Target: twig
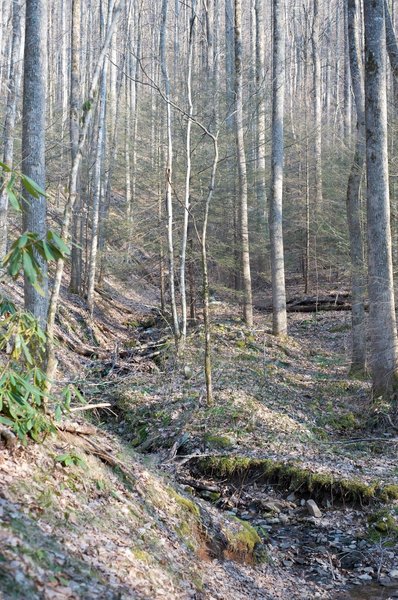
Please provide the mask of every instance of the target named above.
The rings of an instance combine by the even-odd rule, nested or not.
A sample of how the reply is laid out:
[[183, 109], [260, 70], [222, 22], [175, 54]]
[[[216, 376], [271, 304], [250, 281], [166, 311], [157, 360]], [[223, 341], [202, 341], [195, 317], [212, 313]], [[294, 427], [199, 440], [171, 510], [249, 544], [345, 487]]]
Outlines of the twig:
[[104, 408], [109, 407], [112, 405], [109, 403], [99, 403], [97, 404], [92, 404], [86, 405], [79, 407], [75, 407], [70, 409], [70, 412], [74, 412], [83, 411], [89, 410], [97, 408]]

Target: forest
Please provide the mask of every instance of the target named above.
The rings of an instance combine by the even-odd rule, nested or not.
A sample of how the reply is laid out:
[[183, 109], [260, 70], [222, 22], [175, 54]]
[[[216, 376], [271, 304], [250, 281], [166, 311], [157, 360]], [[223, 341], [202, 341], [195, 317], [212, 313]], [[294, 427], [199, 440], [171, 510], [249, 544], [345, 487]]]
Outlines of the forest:
[[398, 279], [398, 0], [0, 0], [0, 373], [0, 598], [6, 600], [189, 600], [386, 600], [398, 597], [398, 345], [395, 299]]

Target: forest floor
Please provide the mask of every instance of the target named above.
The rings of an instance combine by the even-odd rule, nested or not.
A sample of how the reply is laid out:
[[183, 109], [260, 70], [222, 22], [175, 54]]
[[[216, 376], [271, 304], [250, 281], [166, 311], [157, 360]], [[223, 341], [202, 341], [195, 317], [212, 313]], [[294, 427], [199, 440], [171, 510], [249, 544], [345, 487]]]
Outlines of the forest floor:
[[[76, 413], [62, 424], [63, 432], [39, 445], [22, 446], [13, 453], [0, 449], [0, 597], [58, 600], [65, 598], [159, 598], [234, 599], [398, 598], [398, 470], [396, 434], [370, 428], [370, 389], [368, 381], [348, 378], [350, 312], [289, 315], [289, 338], [277, 341], [270, 333], [270, 314], [256, 312], [254, 328], [248, 330], [236, 316], [239, 308], [222, 302], [212, 303], [214, 406], [206, 406], [203, 371], [203, 327], [200, 321], [190, 327], [185, 349], [176, 358], [168, 322], [156, 311], [157, 297], [151, 287], [135, 283], [128, 291], [108, 285], [98, 292], [95, 322], [89, 323], [83, 302], [65, 293], [58, 323], [60, 346], [60, 386], [73, 380], [90, 403], [110, 402], [109, 409]], [[8, 290], [18, 301], [18, 289]]]

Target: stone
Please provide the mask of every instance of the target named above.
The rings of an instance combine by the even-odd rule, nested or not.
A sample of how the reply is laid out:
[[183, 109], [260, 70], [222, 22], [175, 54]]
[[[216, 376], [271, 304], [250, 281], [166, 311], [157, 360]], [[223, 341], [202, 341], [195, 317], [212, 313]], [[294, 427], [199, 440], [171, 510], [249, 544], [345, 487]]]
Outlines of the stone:
[[363, 574], [358, 576], [358, 578], [362, 581], [370, 581], [372, 580], [372, 576], [366, 573]]
[[389, 572], [389, 577], [390, 577], [394, 579], [398, 579], [398, 569], [394, 569]]
[[185, 365], [184, 368], [184, 375], [185, 379], [190, 379], [192, 377], [193, 373], [191, 368], [187, 365]]
[[310, 499], [311, 500], [307, 500], [306, 506], [310, 515], [316, 518], [321, 518], [322, 514], [319, 508], [314, 500]]
[[266, 502], [262, 502], [262, 504], [263, 508], [272, 513], [273, 512], [277, 514], [279, 514], [281, 511], [282, 510], [278, 507], [276, 502], [272, 501], [268, 501]]

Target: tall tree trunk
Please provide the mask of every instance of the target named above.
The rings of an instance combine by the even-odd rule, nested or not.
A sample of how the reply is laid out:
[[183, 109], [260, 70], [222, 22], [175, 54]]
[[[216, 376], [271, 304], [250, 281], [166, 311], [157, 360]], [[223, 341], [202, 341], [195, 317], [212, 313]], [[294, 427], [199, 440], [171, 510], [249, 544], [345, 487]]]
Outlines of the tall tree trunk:
[[367, 190], [369, 318], [371, 343], [369, 360], [375, 397], [390, 399], [397, 386], [398, 371], [397, 358], [397, 341], [391, 245], [388, 163], [387, 140], [386, 60], [386, 50], [384, 8], [384, 0], [373, 0], [364, 4], [365, 36], [365, 94], [366, 140]]
[[264, 20], [263, 0], [255, 0], [255, 20], [256, 42], [255, 46], [256, 54], [256, 66], [255, 70], [256, 86], [256, 99], [257, 103], [256, 116], [256, 130], [257, 134], [256, 141], [256, 194], [259, 226], [261, 233], [261, 239], [260, 260], [259, 264], [261, 272], [265, 272], [265, 238], [267, 230], [267, 204], [266, 181], [266, 157], [265, 153], [266, 141], [266, 123], [265, 76], [265, 43]]
[[[70, 130], [71, 152], [71, 159], [72, 165], [75, 160], [78, 151], [80, 130], [79, 118], [80, 114], [81, 98], [81, 69], [80, 64], [81, 42], [81, 0], [72, 0], [71, 52], [70, 95]], [[82, 205], [79, 196], [76, 201], [75, 208], [73, 215], [73, 226], [71, 256], [71, 265], [70, 292], [79, 294], [81, 293], [82, 279], [82, 250], [80, 246], [81, 215]]]
[[347, 211], [350, 241], [352, 293], [352, 349], [351, 374], [363, 374], [366, 369], [366, 336], [365, 303], [366, 272], [365, 265], [361, 211], [360, 189], [366, 152], [365, 112], [361, 54], [359, 43], [359, 21], [357, 10], [356, 0], [348, 0], [347, 11], [347, 28], [351, 78], [355, 101], [357, 117], [357, 136], [354, 156], [348, 183], [347, 196]]
[[314, 9], [312, 33], [312, 39], [313, 79], [313, 100], [314, 122], [315, 129], [314, 152], [315, 191], [315, 209], [318, 217], [321, 209], [323, 199], [322, 180], [322, 82], [321, 67], [320, 44], [320, 16], [319, 12], [320, 8], [319, 0], [314, 0]]
[[248, 198], [247, 169], [244, 142], [243, 123], [243, 82], [242, 59], [241, 0], [234, 0], [235, 16], [235, 116], [238, 173], [239, 181], [240, 235], [242, 272], [243, 294], [243, 317], [248, 326], [252, 326], [253, 322], [252, 294], [251, 283], [248, 219]]
[[168, 0], [162, 0], [161, 26], [160, 37], [160, 56], [161, 66], [166, 103], [167, 139], [167, 155], [165, 175], [167, 219], [167, 232], [168, 246], [169, 268], [169, 276], [170, 298], [173, 322], [173, 329], [176, 345], [178, 345], [180, 334], [180, 330], [177, 309], [175, 291], [175, 268], [173, 238], [173, 218], [172, 185], [173, 151], [172, 131], [170, 97], [170, 84], [167, 65], [166, 44], [166, 39]]
[[[87, 303], [90, 314], [93, 316], [94, 306], [94, 295], [97, 266], [98, 245], [99, 241], [100, 211], [100, 205], [102, 196], [106, 130], [107, 85], [108, 61], [109, 60], [105, 59], [102, 72], [99, 102], [98, 131], [94, 169], [94, 183], [92, 210], [91, 235], [90, 258], [88, 269]], [[109, 24], [112, 17], [112, 1], [109, 3], [107, 23]], [[105, 31], [105, 25], [102, 23], [102, 31]]]
[[[13, 165], [15, 128], [17, 103], [19, 93], [21, 74], [21, 43], [22, 31], [21, 0], [15, 0], [12, 4], [12, 32], [11, 61], [9, 74], [8, 89], [4, 130], [4, 139], [3, 162], [11, 168]], [[8, 195], [5, 188], [10, 175], [5, 175], [6, 181], [3, 181], [2, 190], [0, 194], [0, 262], [4, 257], [7, 250], [8, 212]]]
[[186, 163], [185, 186], [184, 213], [182, 239], [180, 263], [180, 282], [181, 304], [182, 309], [181, 328], [182, 341], [185, 341], [187, 330], [187, 307], [186, 284], [186, 258], [188, 234], [190, 203], [191, 158], [191, 135], [193, 110], [192, 89], [192, 70], [194, 43], [196, 12], [196, 0], [192, 0], [189, 40], [187, 74], [187, 92], [188, 114], [186, 134]]
[[[45, 154], [45, 127], [47, 79], [47, 0], [27, 0], [26, 5], [23, 100], [22, 155], [22, 172], [31, 178], [44, 190], [46, 183]], [[33, 314], [39, 321], [41, 325], [45, 327], [47, 317], [48, 301], [48, 282], [47, 263], [42, 257], [36, 256], [42, 275], [41, 287], [43, 291], [43, 296], [33, 287], [26, 275], [24, 282], [24, 295], [25, 309]], [[41, 196], [37, 200], [24, 189], [23, 196], [23, 230], [37, 233], [41, 238], [45, 237], [47, 231], [46, 220], [46, 198]]]
[[283, 228], [282, 215], [284, 156], [284, 108], [285, 86], [285, 36], [284, 13], [284, 0], [273, 0], [273, 95], [272, 118], [272, 161], [271, 184], [270, 211], [269, 217], [271, 253], [272, 287], [273, 311], [273, 334], [279, 336], [287, 335], [286, 293], [285, 286]]

